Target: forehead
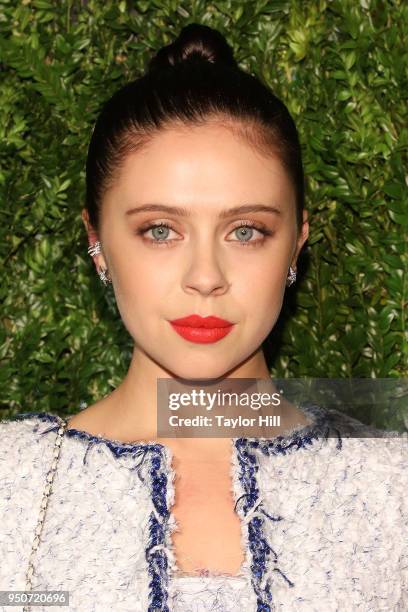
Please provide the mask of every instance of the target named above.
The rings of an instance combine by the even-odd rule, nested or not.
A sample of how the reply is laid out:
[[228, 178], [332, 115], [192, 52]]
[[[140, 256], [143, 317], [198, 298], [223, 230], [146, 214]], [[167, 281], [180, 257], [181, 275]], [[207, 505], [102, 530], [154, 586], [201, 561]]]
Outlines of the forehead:
[[288, 202], [294, 199], [293, 187], [279, 158], [273, 155], [265, 156], [228, 128], [218, 124], [206, 124], [202, 126], [167, 128], [155, 134], [145, 147], [139, 151], [128, 154], [121, 167], [109, 196], [128, 204], [136, 197], [137, 201], [154, 201], [185, 205], [191, 202], [191, 206], [220, 206], [241, 204], [245, 201], [265, 201], [276, 200]]

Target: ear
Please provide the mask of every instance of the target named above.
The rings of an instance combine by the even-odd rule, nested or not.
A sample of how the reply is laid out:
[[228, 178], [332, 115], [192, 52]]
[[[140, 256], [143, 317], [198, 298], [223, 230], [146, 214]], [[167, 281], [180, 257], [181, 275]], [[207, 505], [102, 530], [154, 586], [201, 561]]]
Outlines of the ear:
[[291, 267], [295, 269], [296, 265], [297, 259], [301, 250], [309, 235], [308, 210], [303, 210], [303, 221], [301, 231], [297, 240], [296, 249], [291, 261]]
[[[97, 232], [90, 223], [87, 209], [83, 207], [81, 214], [82, 219], [86, 229], [88, 237], [88, 245], [90, 246], [99, 240], [98, 234]], [[93, 256], [93, 259], [97, 272], [102, 269], [106, 269], [107, 265], [102, 252]]]

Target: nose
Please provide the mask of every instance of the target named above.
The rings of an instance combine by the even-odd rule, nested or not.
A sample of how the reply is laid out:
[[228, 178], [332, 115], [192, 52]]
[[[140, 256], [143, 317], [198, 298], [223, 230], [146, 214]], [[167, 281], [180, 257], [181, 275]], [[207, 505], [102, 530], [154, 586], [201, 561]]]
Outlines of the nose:
[[221, 295], [228, 291], [230, 286], [219, 251], [216, 245], [212, 244], [209, 239], [202, 239], [199, 243], [198, 239], [191, 249], [190, 253], [186, 253], [187, 263], [187, 268], [184, 273], [182, 283], [184, 291], [189, 294], [193, 294], [197, 292], [203, 295]]

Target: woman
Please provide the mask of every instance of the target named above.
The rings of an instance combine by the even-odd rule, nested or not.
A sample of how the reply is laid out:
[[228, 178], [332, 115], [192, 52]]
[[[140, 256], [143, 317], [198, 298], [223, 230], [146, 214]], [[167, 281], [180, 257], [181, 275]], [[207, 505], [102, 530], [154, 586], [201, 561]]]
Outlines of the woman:
[[[157, 433], [157, 379], [205, 380], [254, 378], [267, 381], [270, 377], [262, 346], [279, 315], [286, 287], [295, 282], [297, 258], [309, 234], [304, 201], [301, 153], [296, 127], [285, 106], [256, 78], [239, 69], [222, 34], [198, 23], [184, 27], [176, 41], [157, 52], [144, 76], [120, 89], [104, 106], [93, 132], [87, 158], [87, 200], [82, 216], [88, 234], [90, 255], [105, 286], [111, 283], [121, 317], [135, 344], [129, 371], [121, 384], [111, 394], [69, 419], [47, 413], [24, 413], [1, 425], [1, 447], [2, 589], [69, 591], [69, 610], [177, 610], [264, 611], [407, 610], [407, 547], [401, 530], [406, 522], [406, 434], [342, 438], [345, 425], [356, 435], [365, 428], [357, 421], [314, 405], [284, 403], [281, 423], [270, 438], [158, 438]], [[213, 316], [229, 322], [228, 334], [197, 329], [202, 319], [190, 319], [193, 331], [178, 319], [196, 315], [215, 325]]]

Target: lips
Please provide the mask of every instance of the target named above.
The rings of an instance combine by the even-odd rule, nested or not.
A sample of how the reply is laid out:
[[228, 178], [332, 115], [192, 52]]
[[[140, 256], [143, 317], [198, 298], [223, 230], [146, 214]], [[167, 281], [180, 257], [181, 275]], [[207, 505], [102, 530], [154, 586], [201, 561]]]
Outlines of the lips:
[[186, 327], [201, 328], [209, 329], [218, 328], [224, 328], [229, 327], [234, 324], [229, 321], [213, 316], [204, 317], [204, 318], [199, 315], [190, 315], [190, 316], [170, 321], [174, 325]]
[[234, 324], [226, 320], [213, 316], [209, 316], [204, 318], [198, 315], [189, 315], [191, 316], [169, 321], [175, 331], [186, 340], [197, 343], [213, 343], [225, 337], [232, 329]]

